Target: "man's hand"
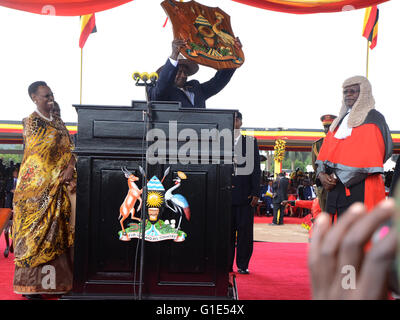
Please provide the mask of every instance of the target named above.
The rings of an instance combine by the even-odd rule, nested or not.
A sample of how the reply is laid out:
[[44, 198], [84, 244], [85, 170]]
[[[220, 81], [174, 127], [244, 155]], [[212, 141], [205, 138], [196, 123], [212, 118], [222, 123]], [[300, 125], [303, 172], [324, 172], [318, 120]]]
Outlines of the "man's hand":
[[186, 40], [178, 39], [174, 39], [172, 42], [172, 50], [171, 59], [176, 60], [177, 60], [181, 49], [187, 46], [187, 42]]
[[74, 179], [70, 181], [67, 187], [68, 191], [73, 194], [74, 193], [76, 193], [77, 184], [76, 179], [75, 181]]
[[[397, 235], [395, 226], [381, 239], [373, 245], [368, 252], [365, 248], [374, 234], [384, 222], [394, 217], [395, 213], [395, 206], [393, 198], [380, 203], [368, 215], [363, 204], [359, 203], [353, 204], [339, 220], [337, 224], [332, 226], [330, 214], [321, 213], [316, 220], [310, 246], [308, 261], [310, 271], [313, 295], [313, 299], [356, 300], [388, 299], [388, 279], [396, 255]], [[349, 287], [349, 282], [353, 282], [353, 287]]]
[[321, 172], [318, 176], [319, 179], [325, 190], [326, 189], [328, 191], [332, 190], [336, 185], [337, 181], [337, 178], [334, 177], [333, 174], [329, 175], [325, 173]]
[[74, 166], [70, 166], [69, 164], [60, 174], [60, 179], [62, 184], [63, 183], [69, 184], [69, 183], [73, 178], [74, 170]]

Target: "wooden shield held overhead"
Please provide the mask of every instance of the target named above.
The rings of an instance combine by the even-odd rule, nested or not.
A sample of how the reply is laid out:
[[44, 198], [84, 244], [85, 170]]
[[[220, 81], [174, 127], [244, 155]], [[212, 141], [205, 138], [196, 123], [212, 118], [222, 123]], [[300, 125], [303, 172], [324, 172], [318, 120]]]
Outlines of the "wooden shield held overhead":
[[179, 38], [188, 41], [187, 47], [181, 50], [181, 54], [199, 64], [211, 67], [216, 69], [239, 68], [244, 62], [244, 55], [242, 49], [235, 45], [235, 37], [230, 24], [230, 18], [225, 12], [218, 8], [214, 8], [202, 5], [194, 1], [182, 2], [178, 2], [174, 0], [165, 0], [161, 4], [172, 24], [175, 39]]

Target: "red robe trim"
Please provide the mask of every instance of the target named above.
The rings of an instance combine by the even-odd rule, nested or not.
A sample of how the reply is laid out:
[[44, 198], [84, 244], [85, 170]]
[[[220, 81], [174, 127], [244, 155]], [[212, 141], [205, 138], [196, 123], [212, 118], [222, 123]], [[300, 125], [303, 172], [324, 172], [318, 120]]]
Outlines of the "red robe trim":
[[381, 201], [384, 200], [386, 196], [385, 191], [384, 182], [382, 176], [379, 174], [375, 175], [372, 175], [367, 177], [365, 181], [365, 185], [364, 204], [369, 212], [370, 211]]
[[385, 156], [385, 143], [381, 132], [377, 125], [370, 123], [352, 129], [351, 136], [344, 139], [337, 139], [333, 136], [337, 132], [337, 128], [334, 133], [329, 131], [324, 141], [317, 159], [325, 163], [330, 163], [355, 174], [370, 173], [365, 179], [364, 198], [364, 204], [368, 211], [372, 210], [377, 204], [385, 198], [385, 191], [383, 179], [380, 174], [370, 174], [373, 173], [383, 173], [383, 163]]
[[[330, 163], [337, 164], [356, 169], [375, 168], [382, 168], [383, 173], [383, 162], [385, 155], [385, 146], [381, 131], [379, 129], [375, 124], [365, 124], [352, 129], [351, 136], [344, 139], [336, 139], [334, 136], [337, 130], [334, 132], [329, 131], [321, 147], [317, 160], [323, 161], [329, 161]], [[374, 149], [374, 153], [370, 151]]]

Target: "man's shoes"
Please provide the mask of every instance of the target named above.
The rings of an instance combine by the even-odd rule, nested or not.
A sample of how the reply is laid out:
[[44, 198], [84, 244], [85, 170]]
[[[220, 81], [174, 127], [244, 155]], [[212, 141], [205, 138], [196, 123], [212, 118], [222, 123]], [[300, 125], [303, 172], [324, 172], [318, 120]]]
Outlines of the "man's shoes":
[[249, 274], [249, 270], [247, 268], [246, 270], [238, 268], [238, 273], [241, 274]]
[[279, 224], [271, 223], [267, 224], [273, 226], [275, 226]]

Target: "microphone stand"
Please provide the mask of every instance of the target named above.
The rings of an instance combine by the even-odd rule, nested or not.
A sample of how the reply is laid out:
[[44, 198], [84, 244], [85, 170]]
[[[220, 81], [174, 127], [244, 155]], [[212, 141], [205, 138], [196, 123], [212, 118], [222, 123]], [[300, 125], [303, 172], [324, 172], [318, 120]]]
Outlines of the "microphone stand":
[[146, 147], [144, 151], [146, 153], [145, 162], [144, 172], [142, 172], [143, 190], [143, 199], [144, 204], [142, 207], [141, 222], [142, 220], [141, 229], [141, 250], [140, 257], [139, 280], [139, 300], [142, 300], [143, 272], [144, 264], [145, 238], [145, 233], [147, 221], [147, 209], [146, 205], [147, 193], [147, 183], [146, 183], [148, 172], [147, 150], [148, 148], [147, 133], [149, 132], [152, 119], [152, 109], [150, 100], [148, 94], [148, 88], [154, 86], [157, 80], [153, 80], [149, 83], [147, 78], [142, 79], [144, 83], [139, 83], [140, 79], [139, 76], [136, 80], [136, 86], [145, 86], [146, 104], [146, 108], [143, 112], [143, 119], [146, 129], [145, 135], [146, 143], [145, 143]]

